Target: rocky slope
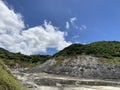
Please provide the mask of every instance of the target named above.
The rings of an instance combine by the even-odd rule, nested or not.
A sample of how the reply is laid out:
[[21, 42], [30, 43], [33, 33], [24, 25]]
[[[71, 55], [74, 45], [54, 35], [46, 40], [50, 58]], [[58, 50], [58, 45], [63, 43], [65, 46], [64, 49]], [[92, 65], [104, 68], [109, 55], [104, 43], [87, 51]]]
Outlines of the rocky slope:
[[64, 59], [66, 58], [62, 58], [58, 60], [58, 57], [57, 59], [55, 58], [51, 59], [40, 65], [29, 70], [27, 71], [32, 72], [44, 72], [57, 74], [66, 75], [77, 77], [84, 78], [89, 78], [110, 79], [114, 79], [119, 80], [120, 78], [120, 65], [113, 64], [109, 64], [101, 62], [100, 59], [100, 58], [95, 57], [88, 55], [79, 55], [75, 57], [71, 57]]

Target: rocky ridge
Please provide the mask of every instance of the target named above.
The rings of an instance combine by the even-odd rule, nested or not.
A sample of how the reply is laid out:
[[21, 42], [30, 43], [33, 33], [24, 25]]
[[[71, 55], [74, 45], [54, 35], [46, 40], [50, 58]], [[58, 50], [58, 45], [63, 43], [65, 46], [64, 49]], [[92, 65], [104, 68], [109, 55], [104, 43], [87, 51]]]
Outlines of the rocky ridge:
[[59, 60], [59, 61], [54, 58], [49, 60], [44, 63], [29, 70], [27, 71], [32, 73], [35, 72], [44, 72], [56, 74], [67, 75], [77, 77], [83, 78], [98, 79], [114, 79], [118, 80], [120, 77], [120, 65], [111, 64], [103, 63], [99, 61], [99, 58], [89, 55], [78, 55], [78, 56], [70, 58], [64, 59]]

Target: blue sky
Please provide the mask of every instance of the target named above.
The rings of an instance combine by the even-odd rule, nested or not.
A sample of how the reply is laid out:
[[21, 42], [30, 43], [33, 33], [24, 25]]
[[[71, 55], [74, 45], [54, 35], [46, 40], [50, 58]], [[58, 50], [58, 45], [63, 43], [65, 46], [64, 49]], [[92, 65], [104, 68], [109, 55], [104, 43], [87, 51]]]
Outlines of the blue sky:
[[[95, 41], [108, 40], [120, 40], [119, 36], [120, 30], [120, 0], [3, 0], [7, 2], [7, 6], [10, 8], [14, 9], [15, 14], [16, 13], [20, 13], [24, 22], [25, 28], [26, 29], [32, 28], [41, 25], [43, 25], [46, 19], [46, 22], [50, 22], [52, 26], [59, 28], [59, 32], [60, 31], [64, 33], [64, 37], [63, 35], [65, 42], [66, 42], [70, 44], [75, 43], [90, 43]], [[39, 53], [46, 54], [46, 53], [49, 54], [56, 53], [54, 52], [59, 51], [53, 46], [52, 50], [51, 47], [46, 47], [46, 52], [42, 52], [40, 51]], [[38, 53], [38, 52], [39, 51], [35, 52], [36, 53]], [[65, 45], [68, 46], [68, 45], [69, 44]], [[8, 50], [10, 50], [9, 47]], [[34, 53], [34, 52], [32, 53], [33, 55]]]

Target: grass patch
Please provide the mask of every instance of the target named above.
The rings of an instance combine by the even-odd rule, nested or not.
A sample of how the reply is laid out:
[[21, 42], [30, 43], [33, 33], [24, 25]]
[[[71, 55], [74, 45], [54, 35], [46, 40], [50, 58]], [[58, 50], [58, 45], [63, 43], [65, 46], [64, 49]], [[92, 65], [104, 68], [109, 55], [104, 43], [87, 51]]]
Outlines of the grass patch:
[[[68, 60], [67, 63], [69, 64], [73, 61], [71, 60], [78, 59], [78, 56], [76, 55], [73, 56], [61, 56], [55, 57], [56, 60], [56, 64], [55, 62], [54, 66], [61, 65], [64, 60], [67, 59]], [[109, 64], [113, 64], [120, 65], [120, 57], [113, 57], [107, 58], [103, 57], [99, 57], [98, 61], [104, 63]], [[82, 55], [82, 58], [87, 59], [85, 57], [87, 56]]]
[[64, 60], [67, 59], [67, 63], [69, 64], [73, 61], [71, 60], [77, 59], [77, 55], [73, 56], [59, 56], [55, 57], [56, 61], [56, 64], [55, 62], [54, 66], [61, 65]]
[[0, 90], [27, 90], [26, 87], [22, 86], [18, 80], [13, 76], [11, 74], [6, 68], [3, 64], [2, 60], [0, 60]]
[[97, 60], [103, 63], [114, 64], [120, 65], [120, 57], [114, 57], [110, 58], [109, 59], [107, 58], [100, 58]]
[[63, 62], [65, 58], [64, 56], [59, 56], [55, 58], [56, 60], [56, 62], [53, 66], [61, 65], [62, 64], [62, 60]]

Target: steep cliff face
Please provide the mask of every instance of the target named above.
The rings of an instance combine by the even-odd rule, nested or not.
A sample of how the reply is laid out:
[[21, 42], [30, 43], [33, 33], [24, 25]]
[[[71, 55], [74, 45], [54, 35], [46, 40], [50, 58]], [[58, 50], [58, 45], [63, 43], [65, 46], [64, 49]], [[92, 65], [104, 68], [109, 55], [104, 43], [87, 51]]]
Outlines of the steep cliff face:
[[83, 78], [91, 78], [108, 79], [119, 79], [120, 77], [120, 65], [110, 64], [104, 63], [100, 61], [100, 58], [95, 57], [88, 55], [78, 55], [78, 56], [66, 58], [67, 59], [60, 58], [62, 59], [55, 58], [51, 59], [40, 65], [31, 69], [31, 70], [28, 71], [31, 72], [42, 72], [53, 73], [72, 76]]

